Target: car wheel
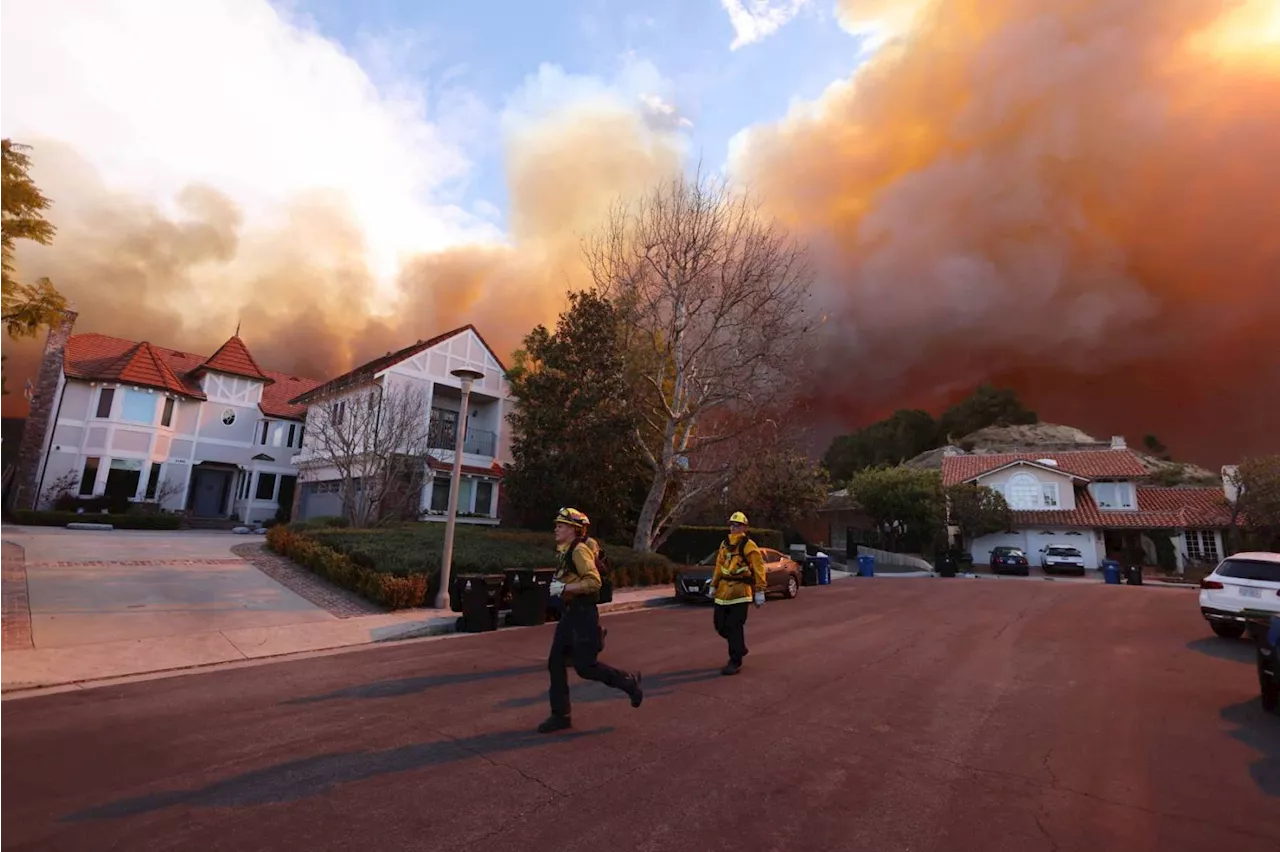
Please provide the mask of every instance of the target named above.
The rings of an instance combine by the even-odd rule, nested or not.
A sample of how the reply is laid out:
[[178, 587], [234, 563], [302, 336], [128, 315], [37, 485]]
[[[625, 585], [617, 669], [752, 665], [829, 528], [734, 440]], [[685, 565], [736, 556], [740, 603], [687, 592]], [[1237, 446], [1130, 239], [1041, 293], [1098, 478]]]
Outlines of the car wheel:
[[1239, 639], [1243, 634], [1245, 629], [1243, 625], [1234, 622], [1216, 621], [1211, 623], [1211, 627], [1214, 633], [1221, 638], [1232, 639]]
[[789, 574], [787, 580], [783, 595], [787, 599], [793, 599], [798, 595], [798, 591], [800, 584], [799, 580], [795, 574]]

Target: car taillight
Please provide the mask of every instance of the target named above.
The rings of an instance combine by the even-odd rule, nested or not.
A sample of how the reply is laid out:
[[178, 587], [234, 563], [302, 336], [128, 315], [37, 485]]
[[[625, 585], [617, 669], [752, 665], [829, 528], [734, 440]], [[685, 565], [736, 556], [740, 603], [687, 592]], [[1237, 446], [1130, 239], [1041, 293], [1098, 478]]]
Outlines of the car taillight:
[[1207, 579], [1203, 579], [1200, 584], [1200, 589], [1213, 590], [1223, 589], [1224, 585], [1220, 582]]

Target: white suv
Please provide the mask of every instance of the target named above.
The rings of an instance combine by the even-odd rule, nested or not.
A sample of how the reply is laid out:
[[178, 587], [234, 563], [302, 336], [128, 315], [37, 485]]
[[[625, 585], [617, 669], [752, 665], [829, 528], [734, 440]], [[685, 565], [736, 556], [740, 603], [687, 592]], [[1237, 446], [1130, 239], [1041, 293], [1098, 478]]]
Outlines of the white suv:
[[1246, 626], [1245, 609], [1280, 615], [1280, 552], [1247, 552], [1233, 555], [1224, 560], [1207, 576], [1201, 581], [1199, 599], [1202, 614], [1219, 637], [1238, 638], [1243, 635]]

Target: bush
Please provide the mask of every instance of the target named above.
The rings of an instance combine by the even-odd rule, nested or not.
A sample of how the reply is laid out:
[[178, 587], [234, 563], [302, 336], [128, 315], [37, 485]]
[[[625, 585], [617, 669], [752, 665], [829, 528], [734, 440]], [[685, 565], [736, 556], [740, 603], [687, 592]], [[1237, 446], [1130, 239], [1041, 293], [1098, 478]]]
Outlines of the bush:
[[319, 516], [307, 520], [299, 521], [289, 524], [290, 528], [296, 531], [324, 529], [331, 528], [345, 528], [350, 526], [349, 520], [342, 516]]
[[64, 511], [44, 511], [16, 510], [13, 515], [16, 523], [24, 525], [53, 526], [65, 526], [70, 523], [98, 523], [109, 524], [118, 529], [155, 530], [175, 530], [181, 528], [181, 521], [177, 516], [148, 514], [79, 513]]
[[422, 606], [428, 595], [428, 578], [422, 574], [396, 576], [359, 565], [349, 557], [314, 540], [310, 536], [283, 525], [271, 527], [267, 534], [267, 547], [339, 586], [353, 591], [370, 600], [393, 609]]
[[[660, 553], [677, 562], [688, 564], [696, 563], [708, 556], [715, 553], [728, 534], [724, 526], [680, 526], [673, 531], [659, 550]], [[782, 531], [771, 529], [752, 529], [749, 534], [758, 546], [780, 550], [785, 550]]]

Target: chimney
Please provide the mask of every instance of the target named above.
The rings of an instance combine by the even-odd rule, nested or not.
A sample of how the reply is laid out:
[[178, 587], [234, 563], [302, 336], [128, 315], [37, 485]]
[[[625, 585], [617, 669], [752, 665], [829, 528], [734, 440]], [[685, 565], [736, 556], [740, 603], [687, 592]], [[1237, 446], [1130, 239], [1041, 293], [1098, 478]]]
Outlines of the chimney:
[[1238, 469], [1236, 465], [1226, 465], [1221, 468], [1221, 476], [1223, 484], [1224, 494], [1229, 503], [1235, 504], [1239, 496], [1239, 483], [1237, 477], [1237, 473]]
[[1127, 444], [1125, 438], [1122, 436], [1112, 436], [1111, 441], [1111, 450], [1123, 450], [1127, 449]]
[[63, 312], [61, 320], [49, 329], [27, 418], [24, 424], [13, 485], [11, 507], [15, 509], [38, 508], [41, 475], [44, 469], [44, 453], [53, 425], [59, 385], [62, 377], [65, 348], [78, 314], [74, 311], [68, 310]]

